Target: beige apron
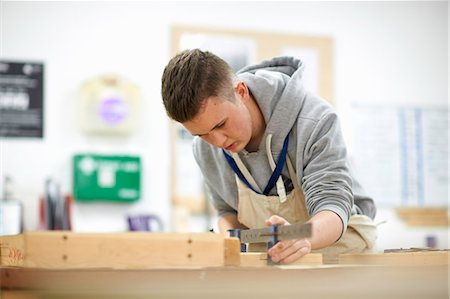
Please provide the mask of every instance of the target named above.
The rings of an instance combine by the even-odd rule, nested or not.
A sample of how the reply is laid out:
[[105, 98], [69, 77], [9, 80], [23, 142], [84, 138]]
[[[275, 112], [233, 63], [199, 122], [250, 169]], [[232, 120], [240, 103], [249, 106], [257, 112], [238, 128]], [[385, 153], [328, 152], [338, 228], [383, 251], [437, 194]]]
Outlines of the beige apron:
[[[235, 175], [238, 188], [238, 221], [249, 228], [260, 228], [265, 226], [265, 220], [269, 219], [271, 215], [277, 215], [282, 217], [290, 223], [300, 223], [308, 221], [309, 217], [303, 193], [301, 188], [298, 184], [295, 170], [288, 155], [286, 159], [290, 176], [293, 183], [294, 189], [287, 195], [280, 175], [277, 187], [279, 196], [268, 196], [256, 193], [252, 190]], [[348, 253], [355, 253], [370, 252], [375, 249], [376, 233], [376, 226], [370, 218], [364, 215], [352, 215], [349, 220], [347, 230], [337, 242], [325, 248], [311, 251], [318, 252], [323, 254], [324, 263], [337, 263], [339, 254]], [[249, 182], [256, 188], [258, 188], [253, 178], [237, 154], [232, 155], [238, 167]], [[275, 164], [271, 155], [270, 146], [270, 138], [268, 138], [266, 146], [268, 158], [273, 171], [275, 168]], [[268, 248], [250, 244], [250, 251], [264, 251]]]

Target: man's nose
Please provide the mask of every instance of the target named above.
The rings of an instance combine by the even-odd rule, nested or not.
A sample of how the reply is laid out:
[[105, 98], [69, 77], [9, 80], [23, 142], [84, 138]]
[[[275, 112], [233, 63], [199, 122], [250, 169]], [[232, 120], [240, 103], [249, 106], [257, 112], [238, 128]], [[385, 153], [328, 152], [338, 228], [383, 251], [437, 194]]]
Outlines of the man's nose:
[[217, 147], [221, 147], [225, 146], [225, 143], [227, 138], [225, 134], [218, 132], [210, 132], [210, 143]]

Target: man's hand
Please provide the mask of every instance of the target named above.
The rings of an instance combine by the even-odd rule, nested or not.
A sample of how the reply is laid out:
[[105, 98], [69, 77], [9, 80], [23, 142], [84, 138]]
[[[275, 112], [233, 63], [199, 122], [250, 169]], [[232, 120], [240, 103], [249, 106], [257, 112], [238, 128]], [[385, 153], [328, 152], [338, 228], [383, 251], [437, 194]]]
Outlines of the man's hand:
[[[308, 239], [302, 238], [304, 239], [298, 239], [284, 240], [280, 241], [267, 251], [271, 257], [274, 262], [280, 262], [286, 264], [292, 263], [294, 262], [303, 256], [311, 252], [311, 244]], [[287, 225], [291, 224], [283, 218], [276, 215], [274, 215], [264, 222], [268, 226], [275, 224], [280, 225]]]

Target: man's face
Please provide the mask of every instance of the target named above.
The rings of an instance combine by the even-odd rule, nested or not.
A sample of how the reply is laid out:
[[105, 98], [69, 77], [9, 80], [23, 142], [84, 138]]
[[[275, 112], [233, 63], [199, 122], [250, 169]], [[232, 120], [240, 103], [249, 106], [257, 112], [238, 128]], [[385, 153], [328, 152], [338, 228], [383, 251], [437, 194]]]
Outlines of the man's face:
[[208, 143], [214, 146], [234, 152], [238, 152], [244, 149], [249, 142], [252, 136], [252, 121], [250, 113], [239, 94], [235, 92], [235, 101], [224, 100], [218, 97], [210, 97], [206, 99], [203, 107], [194, 119], [183, 123], [183, 126], [193, 135], [199, 136]]

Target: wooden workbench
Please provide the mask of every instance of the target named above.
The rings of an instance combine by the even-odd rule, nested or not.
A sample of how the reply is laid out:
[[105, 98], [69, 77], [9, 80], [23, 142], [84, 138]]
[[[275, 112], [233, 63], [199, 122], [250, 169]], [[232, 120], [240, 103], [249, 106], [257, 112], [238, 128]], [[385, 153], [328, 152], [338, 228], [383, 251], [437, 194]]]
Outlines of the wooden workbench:
[[0, 268], [1, 299], [54, 299], [77, 298], [114, 299], [123, 298], [130, 299], [153, 298], [220, 299], [245, 298], [271, 299], [290, 298], [309, 298], [363, 299], [378, 298], [439, 299], [449, 298], [448, 280], [448, 265], [435, 266], [397, 266], [325, 265], [320, 266], [276, 266], [260, 268], [227, 266], [221, 267], [189, 269], [146, 269], [140, 270], [114, 269], [73, 269], [69, 270], [18, 268]]
[[268, 266], [265, 260], [266, 256], [260, 253], [239, 253], [239, 240], [212, 234], [166, 234], [144, 233], [106, 234], [87, 234], [64, 232], [34, 232], [10, 237], [0, 237], [0, 299], [72, 299], [76, 298], [115, 299], [168, 298], [223, 299], [256, 298], [260, 299], [299, 298], [317, 299], [322, 298], [362, 299], [379, 298], [385, 299], [396, 298], [420, 299], [449, 298], [448, 252], [404, 253], [342, 256], [341, 265], [323, 265], [321, 254], [310, 254], [299, 260], [299, 265], [279, 266]]

